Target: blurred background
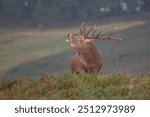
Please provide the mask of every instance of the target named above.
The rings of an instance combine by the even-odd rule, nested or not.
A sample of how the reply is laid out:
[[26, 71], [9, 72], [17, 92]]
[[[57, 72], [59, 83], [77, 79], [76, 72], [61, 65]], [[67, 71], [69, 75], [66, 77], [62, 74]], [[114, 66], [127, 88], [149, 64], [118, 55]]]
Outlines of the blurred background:
[[149, 39], [150, 32], [150, 0], [0, 0], [0, 78], [9, 79], [14, 78], [17, 76], [23, 76], [35, 78], [39, 76], [43, 73], [53, 74], [58, 73], [62, 73], [66, 71], [70, 71], [70, 67], [69, 65], [71, 57], [74, 53], [73, 49], [68, 45], [67, 45], [65, 41], [67, 33], [79, 33], [79, 27], [82, 22], [88, 22], [95, 23], [100, 26], [104, 34], [112, 30], [116, 25], [119, 30], [116, 34], [124, 39], [121, 41], [94, 41], [95, 45], [101, 50], [103, 57], [103, 67], [102, 72], [107, 73], [117, 72], [121, 72], [129, 74], [150, 74], [150, 37]]

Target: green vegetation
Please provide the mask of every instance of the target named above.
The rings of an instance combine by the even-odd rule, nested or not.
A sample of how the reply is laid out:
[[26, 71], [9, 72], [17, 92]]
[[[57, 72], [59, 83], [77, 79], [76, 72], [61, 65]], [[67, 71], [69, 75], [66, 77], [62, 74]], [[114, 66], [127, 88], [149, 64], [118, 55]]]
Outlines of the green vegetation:
[[6, 33], [4, 36], [4, 30], [1, 29], [0, 34], [2, 34], [2, 36], [0, 38], [0, 61], [1, 67], [0, 69], [6, 69], [18, 64], [22, 62], [28, 61], [36, 59], [53, 54], [55, 54], [63, 51], [68, 48], [67, 47], [65, 43], [64, 44], [65, 39], [64, 35], [58, 33], [59, 36], [54, 37], [54, 31], [49, 30], [42, 30], [42, 31], [34, 29], [31, 31], [24, 30], [18, 31], [18, 29], [15, 29], [15, 32], [13, 28], [10, 32], [6, 30], [5, 33]]
[[0, 99], [150, 99], [150, 75], [140, 76], [128, 76], [121, 73], [115, 73], [110, 75], [102, 74], [89, 74], [83, 73], [78, 75], [76, 74], [69, 73], [65, 73], [63, 74], [57, 74], [52, 76], [47, 74], [44, 74], [39, 78], [35, 80], [28, 78], [17, 77], [16, 79], [12, 80], [5, 80], [3, 83], [3, 88], [1, 84], [0, 95]]

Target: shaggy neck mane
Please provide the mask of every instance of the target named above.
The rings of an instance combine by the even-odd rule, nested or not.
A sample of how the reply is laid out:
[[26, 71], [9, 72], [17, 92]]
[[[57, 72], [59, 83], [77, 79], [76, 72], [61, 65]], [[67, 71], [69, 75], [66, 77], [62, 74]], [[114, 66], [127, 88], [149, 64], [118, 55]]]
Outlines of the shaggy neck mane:
[[93, 63], [97, 62], [98, 59], [99, 61], [99, 54], [97, 53], [99, 53], [95, 46], [91, 43], [88, 44], [84, 45], [86, 46], [82, 46], [79, 50], [76, 50], [78, 55], [79, 55], [81, 61], [86, 64], [87, 63]]

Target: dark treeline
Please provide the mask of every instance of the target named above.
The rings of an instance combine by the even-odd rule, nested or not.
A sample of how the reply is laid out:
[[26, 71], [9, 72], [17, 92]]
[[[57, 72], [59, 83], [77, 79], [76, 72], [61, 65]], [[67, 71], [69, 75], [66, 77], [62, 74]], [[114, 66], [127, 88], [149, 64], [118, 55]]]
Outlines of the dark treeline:
[[71, 21], [88, 20], [97, 19], [103, 17], [114, 15], [118, 15], [135, 13], [144, 12], [150, 11], [150, 4], [149, 0], [0, 0], [0, 18], [3, 19], [7, 19], [32, 20], [38, 23], [55, 22], [67, 22]]

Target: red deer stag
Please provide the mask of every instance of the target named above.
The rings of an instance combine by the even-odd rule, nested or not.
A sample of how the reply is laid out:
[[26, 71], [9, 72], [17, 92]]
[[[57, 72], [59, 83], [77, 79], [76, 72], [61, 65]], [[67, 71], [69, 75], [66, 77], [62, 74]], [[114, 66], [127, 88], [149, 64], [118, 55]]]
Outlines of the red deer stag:
[[101, 32], [97, 33], [98, 29], [96, 25], [94, 25], [90, 27], [88, 23], [82, 23], [80, 27], [80, 35], [74, 34], [69, 33], [67, 36], [69, 37], [66, 40], [66, 41], [76, 52], [76, 53], [73, 57], [71, 63], [71, 68], [72, 72], [78, 73], [82, 72], [95, 73], [99, 72], [102, 67], [102, 57], [100, 53], [96, 47], [92, 44], [92, 41], [95, 39], [103, 40], [107, 39], [112, 40], [119, 40], [119, 38], [113, 37], [112, 36], [115, 32], [117, 28], [116, 26], [109, 34], [101, 36]]

